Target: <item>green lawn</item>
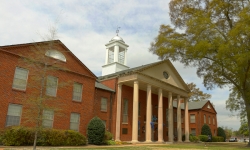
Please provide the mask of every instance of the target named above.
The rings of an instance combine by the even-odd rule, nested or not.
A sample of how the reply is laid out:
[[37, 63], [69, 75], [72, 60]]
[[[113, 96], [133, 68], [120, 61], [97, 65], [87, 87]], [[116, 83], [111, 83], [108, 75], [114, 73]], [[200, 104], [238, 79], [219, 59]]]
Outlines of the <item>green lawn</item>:
[[174, 143], [176, 144], [157, 145], [145, 145], [139, 144], [135, 145], [131, 144], [132, 145], [110, 146], [97, 146], [92, 147], [70, 148], [64, 148], [66, 149], [70, 149], [70, 150], [74, 149], [78, 149], [78, 150], [82, 149], [84, 150], [88, 149], [92, 150], [96, 149], [97, 150], [164, 150], [171, 149], [175, 150], [182, 149], [190, 149], [188, 150], [195, 149], [204, 149], [223, 150], [237, 150], [248, 149], [250, 150], [250, 147], [246, 147], [246, 144], [244, 143], [209, 143], [205, 145], [204, 143], [182, 143], [184, 144]]
[[[200, 149], [219, 150], [239, 150], [246, 149], [250, 150], [250, 147], [246, 147], [246, 144], [237, 142], [238, 143], [231, 143], [225, 142], [223, 143], [208, 143], [207, 142], [206, 147], [204, 143], [184, 143], [164, 144], [147, 144], [149, 145], [142, 144], [138, 144], [134, 145], [134, 144], [123, 145], [103, 146], [94, 146], [94, 145], [75, 147], [42, 147], [38, 146], [36, 150], [177, 150], [184, 149], [191, 150], [195, 149], [200, 150]], [[7, 150], [17, 150], [24, 149], [29, 150], [33, 148], [31, 146], [27, 147], [18, 147], [14, 146], [16, 147], [6, 147], [0, 148], [0, 150], [2, 149]]]

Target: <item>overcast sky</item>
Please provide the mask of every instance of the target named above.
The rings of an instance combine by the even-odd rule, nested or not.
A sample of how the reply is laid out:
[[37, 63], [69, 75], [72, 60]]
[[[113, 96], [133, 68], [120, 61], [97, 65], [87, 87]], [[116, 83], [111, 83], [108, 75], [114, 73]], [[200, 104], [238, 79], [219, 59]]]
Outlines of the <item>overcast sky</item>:
[[[151, 0], [68, 0], [35, 0], [0, 0], [0, 46], [42, 41], [38, 33], [43, 34], [48, 33], [49, 26], [57, 26], [58, 30], [58, 38], [97, 76], [101, 75], [102, 66], [105, 61], [105, 46], [116, 34], [117, 27], [121, 27], [119, 35], [129, 46], [127, 56], [127, 62], [129, 67], [134, 67], [158, 61], [157, 57], [148, 51], [150, 44], [158, 34], [160, 24], [170, 24], [169, 11], [168, 4], [170, 0], [159, 0], [155, 1]], [[229, 117], [231, 113], [225, 109], [225, 102], [228, 98], [229, 93], [228, 88], [220, 89], [216, 89], [209, 91], [202, 85], [202, 80], [197, 77], [195, 68], [184, 68], [183, 65], [177, 62], [172, 62], [186, 83], [193, 82], [203, 91], [212, 95], [211, 101], [215, 106], [217, 113], [218, 126], [226, 126], [238, 130], [240, 123], [238, 117]]]

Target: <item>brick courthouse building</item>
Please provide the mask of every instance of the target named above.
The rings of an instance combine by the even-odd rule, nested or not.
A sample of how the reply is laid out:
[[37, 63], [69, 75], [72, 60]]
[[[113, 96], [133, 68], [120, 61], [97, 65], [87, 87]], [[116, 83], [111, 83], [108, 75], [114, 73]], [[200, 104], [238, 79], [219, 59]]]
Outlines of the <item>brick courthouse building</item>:
[[[19, 97], [28, 97], [35, 94], [39, 95], [41, 91], [38, 87], [41, 83], [32, 78], [37, 73], [33, 67], [27, 64], [26, 59], [38, 63], [41, 68], [39, 71], [43, 71], [44, 66], [57, 69], [48, 69], [45, 73], [45, 78], [43, 93], [45, 99], [47, 99], [48, 108], [44, 108], [42, 113], [43, 117], [42, 123], [44, 127], [59, 129], [70, 129], [78, 131], [86, 135], [86, 130], [89, 120], [95, 116], [100, 117], [105, 125], [107, 130], [113, 134], [115, 140], [129, 141], [133, 142], [144, 141], [149, 142], [156, 141], [160, 142], [177, 140], [182, 142], [182, 135], [186, 135], [186, 140], [189, 141], [189, 134], [190, 130], [189, 125], [188, 98], [189, 89], [177, 71], [169, 60], [162, 61], [133, 68], [127, 67], [127, 50], [128, 46], [118, 34], [106, 44], [106, 57], [102, 72], [102, 76], [98, 78], [59, 40], [53, 41], [4, 46], [0, 46], [0, 113], [0, 128], [2, 129], [8, 126], [16, 125], [35, 126], [26, 116], [27, 112], [32, 109], [29, 104], [25, 103], [25, 99]], [[173, 100], [177, 104], [173, 107]], [[51, 108], [59, 108], [55, 111]], [[39, 55], [35, 52], [39, 50]]]

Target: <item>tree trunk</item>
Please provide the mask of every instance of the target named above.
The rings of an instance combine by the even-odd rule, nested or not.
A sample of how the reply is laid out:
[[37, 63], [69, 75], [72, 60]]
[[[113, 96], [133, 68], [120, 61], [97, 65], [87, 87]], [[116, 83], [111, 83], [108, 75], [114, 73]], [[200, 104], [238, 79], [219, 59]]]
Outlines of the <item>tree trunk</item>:
[[[250, 130], [250, 97], [246, 96], [242, 98], [244, 98], [246, 109], [245, 107], [247, 114], [247, 118], [248, 126], [248, 130]], [[250, 147], [250, 141], [249, 141], [247, 146]], [[250, 133], [248, 137], [250, 140]]]
[[33, 150], [36, 150], [37, 137], [38, 132], [36, 128], [35, 134], [33, 146]]

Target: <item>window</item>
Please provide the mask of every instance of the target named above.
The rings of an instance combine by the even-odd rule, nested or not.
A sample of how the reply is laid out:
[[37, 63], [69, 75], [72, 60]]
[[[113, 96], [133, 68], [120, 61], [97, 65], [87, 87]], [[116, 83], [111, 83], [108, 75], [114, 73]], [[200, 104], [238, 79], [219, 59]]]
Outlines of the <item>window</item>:
[[114, 50], [110, 49], [108, 51], [108, 63], [113, 63], [114, 61]]
[[196, 136], [196, 129], [195, 128], [191, 128], [191, 134], [194, 136]]
[[209, 125], [211, 123], [210, 120], [210, 115], [208, 119], [209, 119]]
[[206, 115], [204, 115], [204, 125], [206, 122]]
[[73, 88], [73, 100], [81, 102], [82, 96], [82, 86], [83, 88], [82, 84], [78, 83], [74, 83]]
[[80, 118], [80, 114], [76, 113], [71, 113], [70, 120], [70, 130], [80, 131], [79, 130], [79, 126]]
[[213, 125], [215, 125], [215, 120], [213, 116]]
[[106, 120], [102, 120], [103, 123], [106, 129]]
[[195, 123], [195, 114], [191, 114], [190, 117], [190, 123]]
[[56, 96], [57, 88], [57, 86], [58, 78], [52, 76], [48, 76], [47, 78], [46, 89], [46, 95], [52, 96]]
[[26, 90], [27, 82], [28, 74], [28, 70], [26, 69], [21, 68], [17, 67], [16, 67], [15, 72], [13, 83], [12, 88], [20, 90]]
[[208, 104], [207, 108], [210, 109], [211, 109], [210, 105]]
[[140, 116], [140, 112], [141, 106], [140, 107], [141, 103], [139, 101], [138, 106], [138, 116]]
[[121, 48], [120, 49], [122, 50], [119, 50], [118, 62], [122, 64], [124, 64], [125, 52], [125, 50]]
[[101, 111], [107, 111], [107, 98], [101, 98]]
[[168, 127], [168, 109], [166, 109], [166, 127]]
[[177, 122], [177, 113], [174, 113], [174, 122]]
[[52, 110], [44, 110], [43, 113], [43, 119], [42, 123], [43, 127], [52, 128], [53, 126], [54, 115], [54, 111]]
[[56, 50], [49, 50], [44, 54], [47, 56], [51, 57], [55, 59], [62, 60], [60, 61], [66, 62], [66, 59], [64, 55], [60, 52]]
[[182, 113], [181, 119], [181, 123], [184, 123], [184, 117]]
[[13, 104], [9, 104], [8, 109], [6, 122], [6, 126], [11, 126], [20, 125], [20, 121], [22, 109], [22, 105]]
[[126, 99], [124, 99], [123, 104], [123, 121], [121, 122], [125, 123], [128, 123], [128, 100]]

